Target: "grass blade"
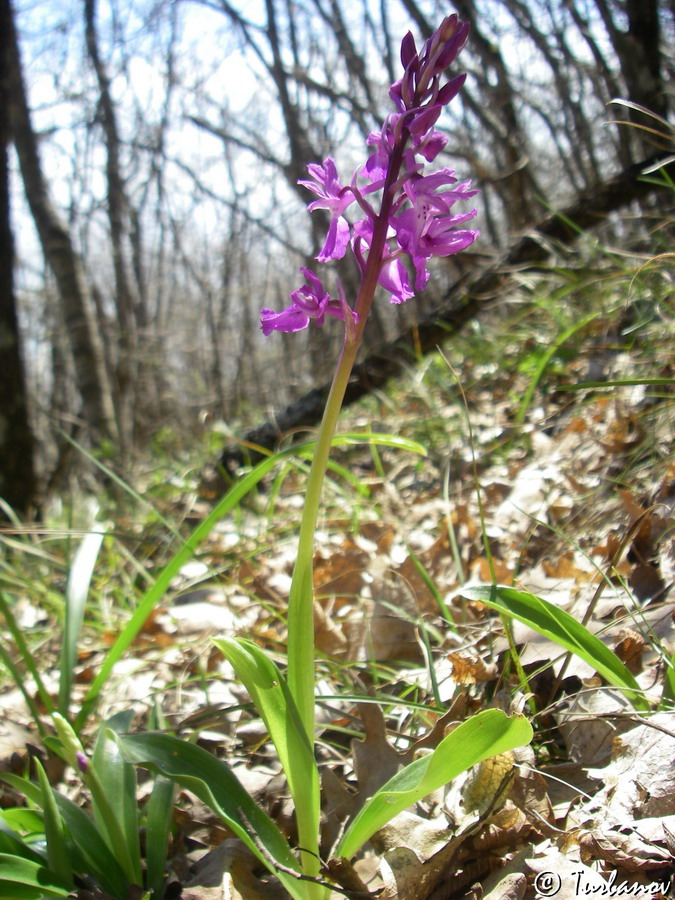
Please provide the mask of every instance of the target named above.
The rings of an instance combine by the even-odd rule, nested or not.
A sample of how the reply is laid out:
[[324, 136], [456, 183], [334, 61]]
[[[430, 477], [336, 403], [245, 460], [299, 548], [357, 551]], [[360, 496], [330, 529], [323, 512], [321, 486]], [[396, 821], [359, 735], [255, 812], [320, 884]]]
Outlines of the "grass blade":
[[63, 717], [67, 719], [75, 667], [77, 662], [77, 649], [93, 572], [104, 536], [104, 532], [90, 532], [85, 535], [73, 559], [66, 588], [65, 620], [64, 624], [60, 671], [58, 710]]
[[522, 622], [538, 633], [578, 656], [590, 665], [613, 686], [622, 689], [638, 710], [647, 711], [649, 706], [637, 681], [617, 656], [597, 637], [567, 612], [528, 592], [500, 585], [479, 585], [461, 588], [457, 593], [461, 597], [482, 603]]
[[[94, 706], [115, 665], [140, 631], [148, 617], [163, 596], [171, 581], [209, 535], [218, 522], [236, 507], [247, 494], [284, 458], [306, 454], [314, 445], [314, 441], [307, 441], [293, 446], [271, 456], [260, 463], [247, 475], [234, 485], [203, 521], [197, 527], [160, 572], [151, 587], [143, 594], [134, 613], [108, 652], [105, 660], [89, 688], [75, 722], [75, 730], [80, 730]], [[394, 435], [349, 433], [335, 436], [332, 446], [345, 446], [355, 444], [380, 444], [426, 456], [426, 450], [417, 442]]]
[[[4, 592], [0, 592], [0, 609], [25, 665], [35, 681], [40, 698], [48, 713], [52, 712], [54, 708], [51, 697], [42, 680], [37, 666], [9, 605], [7, 597]], [[24, 679], [4, 647], [0, 645], [0, 660], [7, 668], [15, 683], [21, 691], [41, 735], [44, 736], [46, 732], [36, 704], [29, 692], [24, 685]]]
[[535, 390], [552, 358], [562, 345], [571, 337], [599, 316], [598, 311], [584, 317], [567, 329], [553, 341], [541, 357], [534, 373], [528, 385], [515, 418], [516, 426], [522, 425], [533, 398]]

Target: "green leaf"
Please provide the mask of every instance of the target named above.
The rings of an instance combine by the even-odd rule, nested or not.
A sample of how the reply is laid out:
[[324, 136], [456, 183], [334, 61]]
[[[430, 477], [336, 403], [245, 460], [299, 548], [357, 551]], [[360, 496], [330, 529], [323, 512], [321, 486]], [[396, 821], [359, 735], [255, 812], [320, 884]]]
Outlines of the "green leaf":
[[528, 592], [500, 585], [464, 587], [457, 591], [457, 595], [483, 604], [515, 618], [532, 628], [533, 630], [584, 660], [612, 685], [622, 689], [638, 710], [648, 710], [649, 706], [637, 681], [617, 656], [598, 638], [568, 613], [539, 597]]
[[442, 740], [433, 753], [416, 759], [393, 777], [369, 799], [349, 826], [336, 849], [335, 856], [351, 858], [376, 831], [409, 806], [441, 787], [472, 766], [486, 759], [530, 742], [533, 734], [531, 726], [523, 716], [509, 717], [499, 709], [489, 709], [481, 712], [459, 725]]
[[[276, 872], [271, 863], [271, 859], [285, 867], [299, 872], [298, 864], [285, 837], [269, 816], [258, 807], [226, 764], [198, 746], [181, 740], [169, 734], [145, 733], [117, 737], [122, 752], [129, 761], [152, 768], [189, 790], [212, 809], [268, 868], [276, 874], [295, 900], [306, 900], [307, 894], [304, 883], [285, 872]], [[261, 853], [260, 846], [265, 848], [266, 854]]]
[[43, 833], [41, 816], [36, 810], [20, 809], [0, 810], [0, 852], [24, 858], [39, 864], [44, 865], [47, 861], [43, 853], [39, 853], [22, 837], [11, 827], [13, 825], [24, 832], [26, 824], [31, 831], [31, 836]]
[[47, 859], [49, 867], [65, 882], [72, 886], [73, 880], [73, 874], [69, 849], [66, 839], [64, 824], [58, 809], [56, 798], [40, 760], [35, 758], [35, 763], [42, 797], [41, 802], [44, 819], [44, 831], [47, 850]]
[[5, 883], [0, 883], [0, 897], [3, 900], [44, 900], [45, 895], [41, 890], [24, 886], [17, 883], [9, 881]]
[[0, 897], [6, 897], [12, 900], [21, 900], [34, 897], [39, 900], [41, 896], [48, 898], [68, 897], [70, 886], [46, 867], [29, 860], [8, 854], [0, 853]]
[[58, 707], [60, 713], [67, 719], [71, 692], [77, 658], [77, 648], [91, 581], [96, 561], [104, 536], [104, 532], [91, 532], [86, 534], [75, 555], [71, 567], [66, 588], [65, 602], [65, 617], [61, 658]]
[[140, 886], [142, 878], [138, 815], [137, 786], [134, 767], [123, 758], [115, 738], [115, 731], [128, 731], [134, 711], [127, 711], [112, 718], [99, 731], [85, 780], [89, 783], [96, 777], [99, 789], [95, 790], [91, 783], [94, 815], [100, 831], [107, 836], [108, 842], [131, 881]]
[[60, 896], [64, 896], [61, 894], [47, 894], [44, 889], [26, 886], [17, 882], [9, 881], [2, 881], [0, 884], [0, 897], [3, 900], [46, 900], [47, 897]]
[[125, 900], [129, 893], [130, 882], [116, 858], [111, 852], [104, 839], [89, 817], [79, 808], [66, 798], [60, 798], [57, 794], [60, 810], [68, 829], [75, 850], [73, 863], [76, 871], [81, 875], [93, 877], [101, 888], [113, 896]]
[[414, 453], [423, 456], [427, 455], [427, 449], [418, 442], [398, 435], [379, 432], [355, 432], [335, 435], [332, 440], [331, 445], [335, 447], [354, 445], [367, 445], [386, 446], [391, 448]]
[[666, 653], [663, 660], [664, 664], [664, 682], [661, 703], [662, 707], [670, 707], [675, 699], [675, 652], [669, 657]]
[[159, 898], [163, 896], [163, 892], [168, 846], [173, 816], [175, 788], [174, 781], [158, 773], [155, 778], [152, 792], [147, 805], [146, 828], [146, 843], [147, 887], [152, 897]]
[[318, 772], [312, 746], [301, 722], [297, 708], [284, 677], [272, 660], [252, 642], [247, 640], [226, 638], [213, 641], [230, 663], [246, 688], [274, 743], [293, 798], [298, 824], [300, 846], [312, 848], [317, 842], [319, 831], [320, 791]]

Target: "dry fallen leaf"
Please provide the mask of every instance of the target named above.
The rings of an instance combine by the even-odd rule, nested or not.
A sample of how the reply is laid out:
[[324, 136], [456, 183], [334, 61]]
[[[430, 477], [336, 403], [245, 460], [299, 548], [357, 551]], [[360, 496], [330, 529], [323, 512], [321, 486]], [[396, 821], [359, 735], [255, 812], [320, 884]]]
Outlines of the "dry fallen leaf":
[[665, 816], [675, 814], [675, 714], [662, 712], [656, 714], [637, 727], [615, 739], [610, 763], [602, 769], [590, 769], [589, 774], [604, 781], [605, 787], [594, 799], [594, 805], [604, 806], [608, 814], [615, 816], [627, 815], [629, 819], [656, 816]]
[[632, 721], [616, 717], [621, 714], [628, 714], [632, 712], [632, 707], [623, 694], [610, 688], [603, 687], [584, 691], [573, 695], [558, 706], [555, 715], [559, 730], [565, 742], [569, 760], [587, 766], [596, 766], [608, 759], [612, 751], [612, 741], [620, 733], [632, 727]]
[[449, 654], [448, 658], [452, 665], [452, 672], [454, 680], [459, 684], [475, 684], [496, 679], [498, 670], [495, 662], [487, 663], [474, 652], [462, 651]]
[[533, 883], [537, 898], [555, 898], [555, 900], [577, 900], [581, 896], [607, 893], [607, 881], [597, 872], [577, 859], [569, 858], [547, 840], [535, 850], [535, 855], [526, 860], [526, 866], [534, 876]]
[[523, 900], [526, 892], [528, 883], [526, 875], [519, 873], [512, 873], [504, 876], [493, 889], [484, 895], [483, 900]]
[[238, 900], [238, 896], [245, 900], [289, 900], [289, 895], [242, 841], [236, 838], [231, 838], [225, 840], [210, 851], [194, 866], [194, 875], [186, 887], [200, 886], [213, 888], [222, 885], [222, 900]]
[[612, 828], [612, 830], [590, 831], [582, 833], [579, 838], [579, 844], [583, 858], [586, 862], [602, 860], [629, 873], [655, 869], [661, 869], [669, 865], [673, 861], [670, 853], [664, 848], [660, 848], [641, 839], [636, 832], [624, 834]]
[[359, 807], [402, 767], [403, 757], [392, 747], [387, 738], [386, 726], [380, 705], [364, 703], [359, 705], [359, 709], [364, 728], [364, 738], [352, 740], [353, 761], [359, 792]]

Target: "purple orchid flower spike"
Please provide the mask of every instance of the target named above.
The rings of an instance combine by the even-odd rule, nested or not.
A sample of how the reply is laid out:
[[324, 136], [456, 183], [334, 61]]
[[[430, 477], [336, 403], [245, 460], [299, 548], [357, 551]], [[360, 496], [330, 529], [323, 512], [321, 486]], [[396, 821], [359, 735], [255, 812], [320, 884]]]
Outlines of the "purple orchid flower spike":
[[[350, 246], [363, 278], [354, 312], [347, 303], [341, 285], [336, 300], [325, 291], [318, 277], [303, 268], [307, 283], [291, 294], [292, 305], [279, 313], [263, 308], [260, 323], [265, 336], [275, 331], [291, 332], [306, 328], [312, 318], [320, 326], [327, 315], [345, 321], [347, 340], [360, 338], [377, 283], [387, 291], [393, 303], [405, 302], [426, 286], [429, 278], [428, 262], [434, 257], [444, 257], [460, 252], [476, 240], [480, 231], [459, 227], [476, 215], [478, 211], [454, 212], [452, 206], [477, 194], [468, 181], [458, 185], [453, 170], [446, 168], [425, 175], [425, 165], [434, 161], [445, 147], [448, 139], [435, 128], [444, 107], [457, 95], [466, 77], [461, 73], [442, 83], [445, 71], [467, 42], [469, 27], [454, 15], [447, 16], [418, 52], [412, 33], [405, 36], [400, 50], [404, 74], [388, 91], [395, 108], [378, 131], [372, 132], [365, 143], [370, 149], [367, 161], [356, 170], [350, 183], [342, 184], [333, 157], [308, 166], [309, 177], [298, 182], [318, 197], [307, 205], [310, 211], [323, 208], [331, 214], [327, 237], [317, 259], [321, 262], [342, 259]], [[353, 204], [362, 214], [350, 222], [345, 213]], [[381, 195], [379, 211], [372, 205], [371, 197]], [[409, 278], [414, 270], [414, 291]]]
[[[434, 174], [425, 174], [425, 166], [435, 160], [445, 145], [445, 137], [435, 129], [443, 108], [461, 87], [462, 75], [442, 85], [445, 67], [453, 61], [466, 40], [469, 28], [450, 15], [418, 52], [411, 34], [405, 37], [402, 48], [403, 78], [390, 89], [394, 108], [379, 131], [368, 136], [369, 158], [342, 184], [333, 158], [308, 166], [310, 177], [300, 183], [315, 195], [308, 209], [326, 209], [331, 217], [327, 238], [317, 258], [321, 261], [341, 259], [350, 247], [362, 278], [352, 311], [338, 282], [338, 298], [331, 297], [315, 274], [303, 268], [305, 283], [291, 294], [291, 305], [281, 312], [263, 308], [260, 321], [265, 336], [274, 331], [291, 332], [307, 327], [312, 319], [320, 326], [328, 316], [344, 321], [344, 340], [312, 450], [312, 459], [306, 485], [297, 551], [288, 603], [288, 691], [295, 702], [298, 723], [311, 747], [314, 743], [316, 728], [315, 653], [313, 571], [315, 540], [324, 480], [343, 402], [346, 396], [367, 319], [378, 285], [388, 291], [392, 303], [402, 303], [413, 296], [409, 270], [415, 270], [415, 289], [426, 285], [430, 258], [455, 253], [473, 241], [479, 232], [457, 227], [476, 213], [454, 213], [454, 204], [475, 194], [467, 183], [459, 184], [451, 169], [441, 169]], [[303, 871], [315, 883], [320, 872], [319, 851], [320, 794], [318, 772], [305, 764], [302, 777], [288, 780], [295, 804]]]

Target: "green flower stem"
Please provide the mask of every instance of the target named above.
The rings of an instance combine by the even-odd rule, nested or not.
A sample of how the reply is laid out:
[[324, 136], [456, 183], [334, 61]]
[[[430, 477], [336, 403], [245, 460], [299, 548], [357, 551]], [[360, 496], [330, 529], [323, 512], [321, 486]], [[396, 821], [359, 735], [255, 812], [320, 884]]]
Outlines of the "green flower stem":
[[[289, 597], [288, 620], [288, 685], [297, 707], [301, 721], [312, 747], [315, 739], [315, 649], [313, 607], [313, 559], [316, 527], [318, 519], [323, 484], [333, 439], [344, 398], [375, 292], [380, 271], [389, 215], [394, 195], [394, 183], [400, 168], [404, 142], [392, 155], [380, 213], [375, 223], [372, 242], [355, 309], [359, 321], [345, 321], [345, 338], [319, 429], [308, 480], [300, 529], [298, 549]], [[312, 809], [296, 806], [296, 816], [303, 871], [307, 875], [316, 877], [320, 870], [319, 842], [320, 793], [316, 790]], [[325, 897], [325, 888], [308, 884], [309, 897]]]
[[379, 277], [388, 225], [388, 219], [394, 195], [394, 185], [401, 163], [404, 145], [404, 140], [392, 154], [384, 191], [381, 211], [375, 223], [372, 242], [355, 309], [358, 319], [356, 323], [346, 321], [345, 338], [326, 404], [316, 443], [308, 480], [300, 529], [298, 550], [289, 598], [288, 623], [288, 684], [311, 744], [314, 742], [314, 644], [312, 571], [315, 533], [319, 512], [322, 489], [332, 442], [351, 373], [359, 348]]
[[345, 393], [359, 344], [345, 341], [343, 349], [326, 404], [322, 421], [318, 434], [307, 484], [296, 559], [289, 599], [288, 620], [288, 684], [300, 714], [301, 721], [312, 744], [314, 739], [314, 642], [312, 573], [315, 531], [318, 518], [323, 484], [332, 442]]
[[[289, 597], [288, 620], [288, 686], [297, 706], [302, 725], [313, 748], [315, 737], [315, 648], [313, 606], [313, 556], [316, 525], [318, 518], [323, 483], [331, 446], [344, 396], [360, 341], [360, 334], [357, 340], [345, 340], [341, 356], [335, 374], [319, 431], [308, 479], [297, 554]], [[317, 776], [312, 806], [296, 804], [296, 818], [301, 856], [303, 873], [316, 878], [320, 873], [319, 839], [320, 795]], [[322, 886], [307, 883], [308, 895], [312, 900], [327, 896]]]

